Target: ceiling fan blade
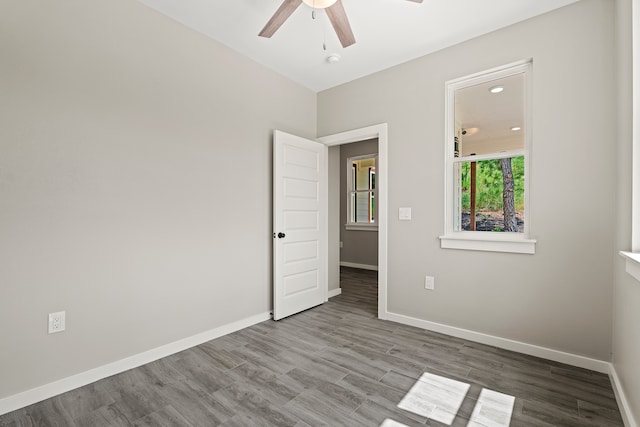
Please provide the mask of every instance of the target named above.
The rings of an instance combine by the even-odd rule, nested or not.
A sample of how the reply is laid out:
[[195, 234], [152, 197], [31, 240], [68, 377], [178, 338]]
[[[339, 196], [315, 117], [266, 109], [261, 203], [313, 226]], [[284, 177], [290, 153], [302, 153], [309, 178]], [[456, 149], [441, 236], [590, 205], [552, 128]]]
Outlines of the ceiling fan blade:
[[258, 35], [262, 37], [270, 38], [290, 16], [298, 7], [302, 2], [302, 0], [284, 0], [281, 5]]
[[411, 1], [419, 3], [421, 3], [424, 1], [422, 0], [408, 0]]
[[337, 0], [334, 4], [326, 9], [326, 12], [343, 47], [345, 48], [355, 43], [355, 38], [350, 25], [343, 5], [341, 0]]

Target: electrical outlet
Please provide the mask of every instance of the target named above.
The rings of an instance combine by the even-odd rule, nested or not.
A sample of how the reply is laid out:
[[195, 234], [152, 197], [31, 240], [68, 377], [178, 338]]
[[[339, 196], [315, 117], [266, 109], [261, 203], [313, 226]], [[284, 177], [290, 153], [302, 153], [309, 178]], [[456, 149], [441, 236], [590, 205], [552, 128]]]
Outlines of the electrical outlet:
[[430, 290], [434, 290], [435, 288], [435, 278], [432, 276], [425, 276], [425, 289]]
[[66, 312], [62, 310], [61, 312], [51, 313], [48, 316], [48, 334], [54, 333], [61, 332], [65, 330], [65, 320]]

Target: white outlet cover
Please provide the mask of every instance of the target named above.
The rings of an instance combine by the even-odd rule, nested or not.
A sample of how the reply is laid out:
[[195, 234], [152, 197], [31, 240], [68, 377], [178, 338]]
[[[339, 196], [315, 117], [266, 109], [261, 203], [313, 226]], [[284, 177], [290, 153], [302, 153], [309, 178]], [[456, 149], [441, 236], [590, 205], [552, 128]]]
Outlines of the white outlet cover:
[[66, 324], [65, 318], [66, 318], [66, 311], [59, 311], [61, 312], [50, 313], [48, 316], [48, 334], [54, 333], [61, 332], [65, 330]]
[[425, 279], [425, 289], [430, 290], [434, 290], [435, 288], [435, 278], [432, 276], [426, 276]]

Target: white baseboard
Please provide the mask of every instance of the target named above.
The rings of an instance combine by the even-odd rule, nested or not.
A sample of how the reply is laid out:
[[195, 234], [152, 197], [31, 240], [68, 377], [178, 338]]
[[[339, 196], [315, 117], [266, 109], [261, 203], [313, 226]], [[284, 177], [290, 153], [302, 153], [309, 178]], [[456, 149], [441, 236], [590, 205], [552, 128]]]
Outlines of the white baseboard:
[[638, 427], [638, 423], [636, 423], [629, 404], [616, 371], [614, 365], [610, 363], [609, 366], [609, 376], [611, 380], [612, 385], [616, 400], [622, 416], [625, 427]]
[[572, 354], [539, 346], [504, 338], [494, 336], [424, 320], [394, 313], [386, 312], [386, 319], [392, 321], [460, 338], [517, 352], [550, 360], [603, 373], [609, 373], [609, 362]]
[[179, 352], [211, 340], [248, 327], [271, 318], [270, 313], [264, 313], [246, 318], [155, 348], [84, 372], [10, 396], [0, 399], [0, 415], [10, 412], [91, 383]]
[[360, 263], [342, 262], [341, 260], [340, 265], [341, 266], [355, 268], [368, 270], [377, 271], [378, 271], [378, 266], [376, 265], [358, 264]]
[[[165, 345], [71, 376], [15, 395], [0, 399], [0, 415], [19, 409], [63, 393], [176, 353], [272, 318], [269, 312], [247, 318]], [[611, 363], [498, 337], [394, 313], [386, 312], [385, 316], [387, 320], [482, 343], [571, 365], [609, 374], [617, 401], [626, 427], [639, 427], [634, 418], [614, 367]], [[329, 291], [329, 298], [341, 294], [341, 288]]]
[[341, 288], [336, 288], [338, 289], [330, 290], [328, 292], [328, 298], [331, 298], [340, 295], [342, 291]]

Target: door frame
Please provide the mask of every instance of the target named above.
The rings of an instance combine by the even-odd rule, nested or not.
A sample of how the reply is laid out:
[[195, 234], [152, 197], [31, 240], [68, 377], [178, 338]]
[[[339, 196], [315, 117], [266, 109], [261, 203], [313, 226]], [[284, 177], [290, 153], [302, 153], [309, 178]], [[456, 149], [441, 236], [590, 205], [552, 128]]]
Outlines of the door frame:
[[388, 241], [388, 130], [387, 123], [379, 124], [330, 135], [318, 138], [317, 141], [322, 143], [329, 147], [352, 143], [374, 138], [378, 139], [378, 176], [376, 184], [378, 192], [377, 196], [378, 202], [378, 318], [387, 320], [387, 291], [388, 257], [387, 245]]

